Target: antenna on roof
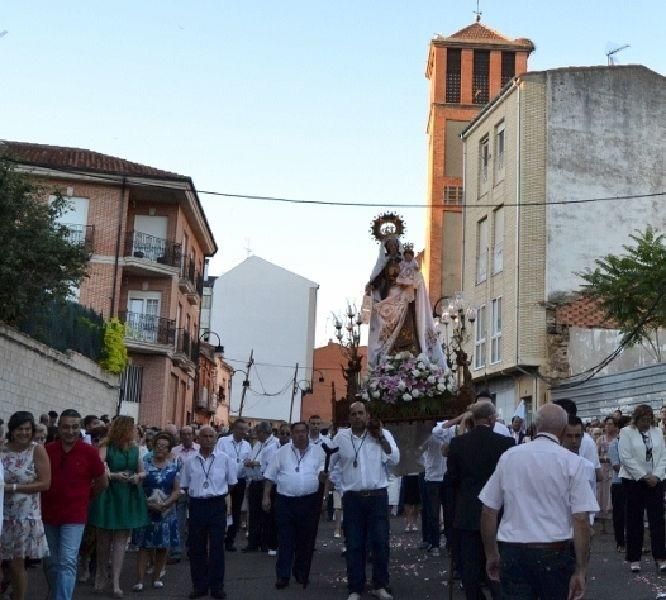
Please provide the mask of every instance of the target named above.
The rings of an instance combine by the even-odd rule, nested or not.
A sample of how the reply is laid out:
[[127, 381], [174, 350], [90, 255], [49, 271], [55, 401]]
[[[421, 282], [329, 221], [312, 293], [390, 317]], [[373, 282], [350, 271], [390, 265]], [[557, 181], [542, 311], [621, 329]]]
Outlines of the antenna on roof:
[[612, 47], [606, 54], [608, 61], [608, 66], [614, 66], [616, 63], [615, 55], [625, 49], [630, 47], [629, 43], [621, 46]]
[[482, 13], [480, 10], [479, 4], [480, 0], [476, 0], [476, 11], [473, 11], [473, 12], [476, 16], [476, 21], [477, 23], [480, 22]]

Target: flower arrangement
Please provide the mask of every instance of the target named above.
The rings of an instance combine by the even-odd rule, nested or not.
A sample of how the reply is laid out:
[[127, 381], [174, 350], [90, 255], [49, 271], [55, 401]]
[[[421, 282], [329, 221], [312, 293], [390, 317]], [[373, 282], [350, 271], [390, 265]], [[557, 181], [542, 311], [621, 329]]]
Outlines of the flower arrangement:
[[431, 363], [426, 355], [422, 353], [415, 357], [411, 352], [401, 352], [394, 355], [384, 357], [376, 367], [368, 369], [368, 374], [362, 394], [363, 401], [375, 402], [380, 401], [384, 403], [393, 405], [428, 398], [442, 397], [446, 392], [448, 378], [442, 368], [435, 364]]

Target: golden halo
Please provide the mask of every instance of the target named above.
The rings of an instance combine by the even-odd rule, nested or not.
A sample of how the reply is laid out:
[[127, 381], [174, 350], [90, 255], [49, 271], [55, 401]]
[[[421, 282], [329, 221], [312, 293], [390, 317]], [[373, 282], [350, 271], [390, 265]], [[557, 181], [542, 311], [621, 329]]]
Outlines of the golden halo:
[[378, 243], [383, 243], [387, 238], [392, 237], [399, 238], [407, 231], [404, 220], [402, 216], [392, 212], [387, 212], [378, 216], [373, 220], [369, 231]]

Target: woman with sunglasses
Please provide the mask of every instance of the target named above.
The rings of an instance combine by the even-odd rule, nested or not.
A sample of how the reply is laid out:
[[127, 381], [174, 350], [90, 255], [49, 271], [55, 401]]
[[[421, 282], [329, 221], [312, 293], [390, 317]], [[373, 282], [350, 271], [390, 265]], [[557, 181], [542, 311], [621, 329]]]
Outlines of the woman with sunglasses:
[[655, 426], [652, 408], [648, 405], [642, 403], [633, 410], [632, 423], [621, 430], [619, 442], [620, 469], [619, 473], [626, 495], [627, 517], [626, 521], [627, 533], [626, 557], [632, 572], [640, 572], [644, 528], [643, 521], [644, 509], [647, 513], [650, 533], [652, 555], [660, 572], [666, 572], [665, 524], [664, 517], [664, 488], [663, 481], [666, 477], [666, 448], [661, 430]]

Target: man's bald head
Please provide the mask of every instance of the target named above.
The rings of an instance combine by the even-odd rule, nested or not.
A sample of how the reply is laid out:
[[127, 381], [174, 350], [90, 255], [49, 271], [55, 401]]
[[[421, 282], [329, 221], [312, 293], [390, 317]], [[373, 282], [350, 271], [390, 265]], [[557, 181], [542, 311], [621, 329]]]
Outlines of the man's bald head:
[[199, 430], [199, 441], [201, 449], [206, 452], [212, 451], [216, 444], [217, 440], [217, 435], [213, 427], [206, 425]]
[[536, 425], [537, 433], [548, 433], [561, 438], [568, 422], [568, 416], [566, 411], [562, 408], [554, 404], [546, 404], [537, 412], [536, 419]]
[[366, 427], [368, 415], [365, 403], [356, 401], [351, 404], [349, 410], [349, 417], [352, 430], [358, 432]]

